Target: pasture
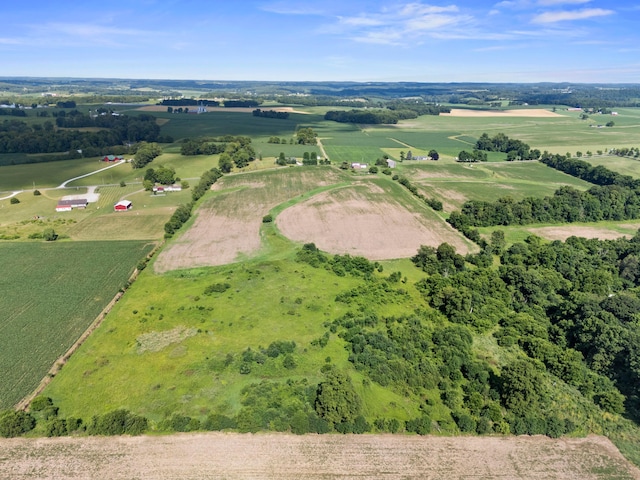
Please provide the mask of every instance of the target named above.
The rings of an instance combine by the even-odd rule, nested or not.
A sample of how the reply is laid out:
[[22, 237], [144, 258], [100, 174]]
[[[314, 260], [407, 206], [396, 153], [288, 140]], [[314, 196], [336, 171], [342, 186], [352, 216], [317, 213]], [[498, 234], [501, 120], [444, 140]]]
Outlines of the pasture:
[[4, 273], [0, 281], [0, 309], [3, 313], [0, 323], [0, 376], [3, 380], [3, 387], [0, 393], [0, 408], [10, 407], [33, 390], [58, 358], [71, 346], [124, 284], [132, 273], [136, 263], [150, 251], [153, 245], [146, 242], [20, 242], [22, 243], [0, 243], [0, 254], [3, 260]]
[[435, 197], [442, 201], [446, 212], [460, 209], [463, 203], [469, 200], [494, 201], [498, 198], [509, 196], [516, 200], [528, 197], [536, 197], [551, 196], [559, 187], [568, 185], [580, 190], [587, 190], [591, 184], [548, 167], [538, 162], [511, 162], [466, 164], [426, 161], [421, 162], [403, 162], [397, 170], [408, 178], [428, 197]]

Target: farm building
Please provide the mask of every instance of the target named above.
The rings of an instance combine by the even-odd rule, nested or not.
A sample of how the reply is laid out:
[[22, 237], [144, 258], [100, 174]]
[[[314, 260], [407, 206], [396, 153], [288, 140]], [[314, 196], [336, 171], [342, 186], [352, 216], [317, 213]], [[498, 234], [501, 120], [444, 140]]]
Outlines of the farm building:
[[124, 158], [122, 157], [111, 155], [107, 155], [102, 158], [102, 161], [107, 162], [116, 162], [124, 160]]
[[132, 207], [132, 202], [127, 200], [122, 200], [120, 201], [114, 205], [114, 211], [126, 211], [131, 209]]
[[367, 164], [363, 164], [355, 162], [353, 163], [351, 163], [351, 168], [356, 169], [367, 169]]
[[70, 211], [75, 208], [79, 208], [83, 209], [87, 207], [88, 203], [89, 203], [87, 199], [83, 198], [77, 199], [62, 199], [58, 201], [56, 208], [56, 212]]
[[157, 193], [162, 193], [176, 191], [182, 191], [182, 186], [178, 185], [173, 184], [175, 185], [158, 186], [154, 186], [152, 190]]
[[388, 168], [396, 168], [396, 162], [394, 160], [388, 159], [386, 161]]

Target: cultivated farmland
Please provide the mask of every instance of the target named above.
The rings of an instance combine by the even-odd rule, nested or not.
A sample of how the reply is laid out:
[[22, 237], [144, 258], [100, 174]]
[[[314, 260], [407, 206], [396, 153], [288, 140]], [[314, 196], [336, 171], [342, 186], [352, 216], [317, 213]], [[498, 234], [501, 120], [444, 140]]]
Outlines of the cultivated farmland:
[[[287, 237], [298, 242], [315, 242], [322, 250], [333, 253], [360, 255], [373, 260], [379, 260], [413, 256], [421, 245], [437, 246], [445, 242], [454, 246], [458, 252], [465, 254], [474, 249], [469, 242], [427, 207], [416, 202], [401, 187], [390, 182], [370, 180], [349, 188], [334, 189], [315, 196], [283, 211], [277, 218], [278, 229]], [[393, 196], [400, 196], [396, 201]]]
[[104, 242], [36, 243], [0, 243], [0, 254], [3, 260], [3, 274], [0, 280], [0, 309], [3, 313], [0, 322], [0, 376], [3, 380], [3, 387], [0, 391], [0, 406], [9, 407], [33, 390], [58, 358], [72, 345], [125, 283], [133, 271], [135, 264], [149, 252], [153, 245], [145, 242]]
[[181, 268], [187, 268], [201, 266], [221, 265], [237, 261], [239, 255], [245, 256], [254, 254], [261, 248], [260, 230], [261, 220], [272, 208], [317, 189], [321, 189], [339, 182], [347, 177], [335, 169], [327, 168], [303, 169], [285, 169], [226, 177], [214, 185], [215, 195], [200, 208], [192, 227], [160, 254], [155, 263], [155, 269], [159, 272]]
[[394, 479], [422, 479], [439, 478], [462, 479], [471, 477], [521, 479], [594, 480], [603, 479], [636, 480], [640, 478], [640, 471], [625, 460], [607, 439], [594, 436], [582, 439], [548, 439], [540, 436], [507, 438], [491, 437], [465, 437], [449, 438], [381, 435], [297, 436], [278, 434], [254, 435], [222, 434], [191, 434], [158, 437], [130, 438], [41, 439], [36, 441], [20, 439], [0, 440], [3, 456], [0, 460], [0, 470], [9, 478], [23, 478], [46, 469], [48, 477], [63, 480], [86, 476], [116, 480], [135, 478], [195, 478], [199, 477], [283, 479], [375, 478]]

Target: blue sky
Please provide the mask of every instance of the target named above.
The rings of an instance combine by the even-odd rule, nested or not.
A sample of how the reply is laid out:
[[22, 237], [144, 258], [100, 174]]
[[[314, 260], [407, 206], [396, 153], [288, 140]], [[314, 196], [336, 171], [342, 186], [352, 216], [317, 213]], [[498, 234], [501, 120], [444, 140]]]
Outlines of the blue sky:
[[226, 80], [309, 81], [528, 82], [640, 83], [640, 1], [562, 0], [514, 0], [402, 1], [324, 0], [320, 1], [262, 0], [183, 0], [121, 0], [95, 1], [26, 0], [6, 2], [2, 9], [3, 28], [0, 32], [0, 76], [53, 76]]

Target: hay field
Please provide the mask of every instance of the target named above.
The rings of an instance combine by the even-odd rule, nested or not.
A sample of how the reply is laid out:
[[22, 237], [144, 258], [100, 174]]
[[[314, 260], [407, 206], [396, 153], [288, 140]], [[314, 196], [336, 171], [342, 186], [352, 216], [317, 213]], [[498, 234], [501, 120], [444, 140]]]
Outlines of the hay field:
[[550, 439], [542, 436], [498, 437], [427, 437], [399, 435], [313, 435], [297, 436], [282, 434], [245, 434], [208, 433], [149, 437], [105, 437], [42, 439], [0, 439], [0, 478], [48, 478], [60, 480], [82, 478], [123, 479], [162, 478], [181, 479], [204, 478], [235, 479], [372, 479], [457, 479], [480, 478], [581, 480], [614, 479], [640, 479], [640, 471], [626, 461], [608, 439], [600, 437]]

